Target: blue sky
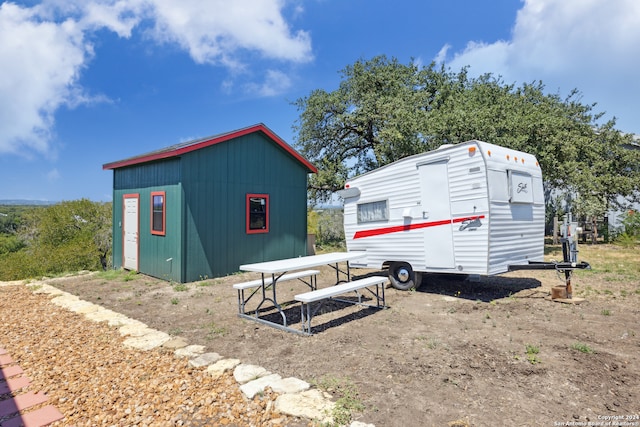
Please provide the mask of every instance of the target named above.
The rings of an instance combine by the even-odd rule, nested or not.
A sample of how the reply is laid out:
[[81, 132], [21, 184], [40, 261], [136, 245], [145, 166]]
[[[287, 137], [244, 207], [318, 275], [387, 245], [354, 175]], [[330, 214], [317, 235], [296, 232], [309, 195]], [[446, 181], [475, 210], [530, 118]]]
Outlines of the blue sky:
[[101, 170], [103, 164], [189, 140], [263, 123], [292, 145], [296, 142], [292, 127], [299, 115], [292, 102], [319, 88], [329, 91], [338, 88], [341, 70], [356, 61], [383, 54], [408, 64], [412, 59], [426, 65], [435, 60], [456, 71], [467, 64], [474, 75], [490, 72], [516, 84], [542, 80], [549, 92], [567, 95], [572, 88], [580, 89], [585, 103], [597, 102], [596, 111], [606, 112], [605, 119], [616, 117], [618, 130], [640, 134], [640, 119], [636, 105], [640, 97], [640, 83], [636, 73], [640, 62], [640, 1], [631, 0], [333, 0], [46, 0], [0, 2], [0, 199], [72, 200], [82, 198], [100, 201], [111, 200], [112, 171]]

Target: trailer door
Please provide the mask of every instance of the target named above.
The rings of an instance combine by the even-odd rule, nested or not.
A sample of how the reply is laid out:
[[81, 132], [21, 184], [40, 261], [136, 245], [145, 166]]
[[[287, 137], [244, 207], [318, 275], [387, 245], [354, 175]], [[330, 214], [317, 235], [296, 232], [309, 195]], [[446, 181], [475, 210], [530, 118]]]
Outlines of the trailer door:
[[425, 264], [427, 268], [455, 268], [455, 259], [453, 249], [453, 242], [448, 173], [448, 159], [436, 161], [418, 165], [421, 191], [422, 221], [426, 222], [424, 230]]

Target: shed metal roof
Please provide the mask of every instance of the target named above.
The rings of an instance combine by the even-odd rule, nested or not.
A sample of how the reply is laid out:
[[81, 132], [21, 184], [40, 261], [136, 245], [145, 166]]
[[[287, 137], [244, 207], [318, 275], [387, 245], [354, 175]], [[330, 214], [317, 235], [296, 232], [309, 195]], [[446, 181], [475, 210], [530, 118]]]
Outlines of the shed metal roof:
[[117, 169], [153, 161], [176, 157], [189, 152], [197, 150], [249, 134], [256, 132], [261, 132], [278, 145], [297, 160], [312, 173], [317, 173], [317, 168], [293, 148], [262, 123], [229, 132], [176, 144], [168, 147], [140, 155], [109, 163], [103, 164], [103, 170]]

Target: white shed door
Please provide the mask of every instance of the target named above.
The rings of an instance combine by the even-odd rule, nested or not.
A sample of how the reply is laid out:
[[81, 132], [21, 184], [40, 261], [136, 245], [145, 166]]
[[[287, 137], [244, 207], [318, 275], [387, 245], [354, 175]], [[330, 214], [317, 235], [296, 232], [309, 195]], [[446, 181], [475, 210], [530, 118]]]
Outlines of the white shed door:
[[421, 193], [421, 204], [423, 212], [423, 220], [427, 225], [424, 229], [425, 253], [425, 264], [427, 268], [455, 268], [455, 259], [453, 249], [453, 242], [448, 173], [448, 159], [418, 166], [420, 179]]
[[139, 216], [138, 212], [139, 208], [139, 196], [137, 195], [125, 195], [123, 201], [124, 206], [123, 225], [123, 267], [126, 269], [138, 271], [139, 238]]

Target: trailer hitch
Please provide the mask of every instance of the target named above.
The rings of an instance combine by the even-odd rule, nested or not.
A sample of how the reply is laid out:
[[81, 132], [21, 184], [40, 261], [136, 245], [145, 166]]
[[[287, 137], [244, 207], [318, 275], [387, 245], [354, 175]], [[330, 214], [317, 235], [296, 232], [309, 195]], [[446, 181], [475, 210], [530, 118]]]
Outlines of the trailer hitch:
[[549, 262], [538, 262], [530, 261], [529, 264], [517, 265], [509, 265], [508, 267], [509, 271], [528, 270], [556, 270], [561, 272], [574, 270], [581, 269], [592, 269], [589, 263], [582, 261], [578, 263], [568, 262], [557, 262], [553, 261]]
[[520, 265], [512, 265], [508, 266], [509, 271], [524, 270], [555, 270], [564, 273], [565, 277], [565, 283], [567, 299], [572, 299], [572, 293], [571, 276], [574, 270], [583, 269], [591, 269], [590, 263], [584, 261], [578, 262], [577, 258], [578, 254], [577, 241], [573, 236], [577, 236], [577, 223], [571, 221], [571, 215], [569, 212], [564, 218], [561, 242], [562, 246], [563, 258], [562, 262], [553, 261], [547, 262], [535, 262], [530, 260], [528, 264]]

